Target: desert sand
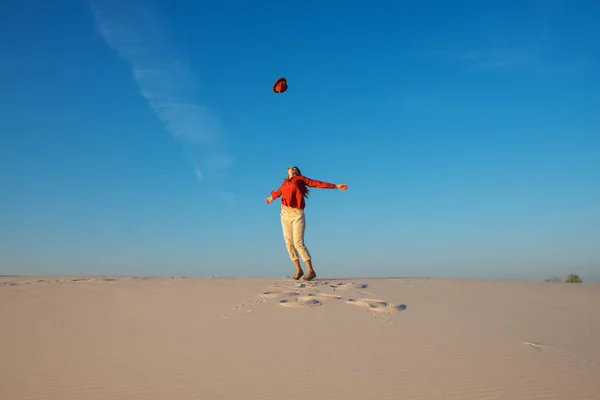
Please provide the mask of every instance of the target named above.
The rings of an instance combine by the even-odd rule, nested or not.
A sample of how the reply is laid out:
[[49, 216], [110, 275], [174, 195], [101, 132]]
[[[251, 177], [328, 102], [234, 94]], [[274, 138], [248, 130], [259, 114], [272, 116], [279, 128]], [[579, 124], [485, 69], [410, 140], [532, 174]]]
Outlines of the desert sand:
[[319, 279], [305, 284], [288, 278], [253, 279], [122, 277], [0, 277], [0, 400], [166, 399], [286, 399], [444, 399], [571, 400], [600, 399], [600, 285], [506, 281], [426, 279]]

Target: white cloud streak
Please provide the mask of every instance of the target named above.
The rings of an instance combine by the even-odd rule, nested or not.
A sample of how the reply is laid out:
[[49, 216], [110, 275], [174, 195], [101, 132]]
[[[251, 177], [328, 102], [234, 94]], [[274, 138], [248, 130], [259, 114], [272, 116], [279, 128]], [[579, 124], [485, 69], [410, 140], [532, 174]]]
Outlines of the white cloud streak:
[[434, 49], [428, 52], [430, 55], [459, 63], [468, 71], [498, 70], [520, 72], [528, 72], [537, 76], [546, 76], [550, 77], [578, 75], [588, 64], [575, 55], [558, 48], [561, 40], [557, 32], [553, 28], [553, 24], [560, 16], [565, 4], [560, 0], [531, 0], [523, 3], [523, 7], [530, 12], [530, 22], [517, 24], [510, 18], [510, 13], [489, 14], [482, 11], [479, 16], [473, 18], [472, 24], [464, 29], [469, 32], [462, 40], [458, 39], [448, 43], [447, 39], [438, 35], [431, 40], [436, 42]]
[[221, 177], [225, 171], [235, 163], [233, 157], [225, 151], [225, 142], [220, 124], [209, 108], [202, 104], [199, 98], [200, 87], [186, 59], [175, 50], [175, 46], [169, 39], [169, 32], [164, 22], [153, 8], [144, 1], [102, 1], [89, 2], [94, 19], [96, 31], [117, 54], [131, 66], [132, 73], [142, 95], [172, 137], [185, 147], [194, 164], [194, 171], [200, 182], [209, 172]]

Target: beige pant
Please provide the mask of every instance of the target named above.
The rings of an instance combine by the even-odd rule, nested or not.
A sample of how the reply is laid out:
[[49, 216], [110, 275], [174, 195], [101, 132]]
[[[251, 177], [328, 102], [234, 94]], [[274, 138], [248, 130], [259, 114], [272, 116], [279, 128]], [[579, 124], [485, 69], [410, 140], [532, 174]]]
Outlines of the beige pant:
[[287, 250], [292, 261], [298, 260], [298, 252], [304, 263], [312, 258], [304, 243], [305, 219], [304, 210], [283, 206], [282, 205], [281, 214], [281, 221], [284, 239]]

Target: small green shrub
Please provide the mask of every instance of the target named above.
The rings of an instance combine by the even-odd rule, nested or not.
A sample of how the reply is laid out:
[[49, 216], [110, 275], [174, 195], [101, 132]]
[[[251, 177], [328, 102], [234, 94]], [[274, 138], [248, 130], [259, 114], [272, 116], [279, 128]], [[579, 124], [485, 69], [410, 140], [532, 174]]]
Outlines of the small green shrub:
[[565, 282], [568, 283], [582, 283], [582, 281], [578, 274], [570, 274]]

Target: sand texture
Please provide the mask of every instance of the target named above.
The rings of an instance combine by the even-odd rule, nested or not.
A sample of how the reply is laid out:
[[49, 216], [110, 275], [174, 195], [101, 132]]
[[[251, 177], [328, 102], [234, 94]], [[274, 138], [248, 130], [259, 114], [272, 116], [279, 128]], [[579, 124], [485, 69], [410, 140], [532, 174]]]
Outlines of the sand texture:
[[263, 279], [219, 279], [119, 277], [0, 277], [0, 400], [43, 400], [260, 399], [338, 399], [553, 400], [600, 400], [600, 284], [427, 279], [320, 279], [306, 283], [285, 278]]

